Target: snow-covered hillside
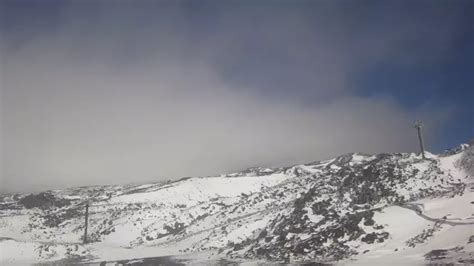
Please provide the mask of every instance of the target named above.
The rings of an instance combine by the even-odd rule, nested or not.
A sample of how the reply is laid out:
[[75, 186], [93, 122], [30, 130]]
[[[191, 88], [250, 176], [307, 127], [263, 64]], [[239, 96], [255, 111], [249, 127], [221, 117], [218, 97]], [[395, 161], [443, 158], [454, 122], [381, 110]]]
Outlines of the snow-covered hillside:
[[[311, 261], [356, 264], [417, 264], [454, 262], [470, 264], [474, 261], [474, 146], [464, 145], [457, 149], [442, 155], [428, 154], [426, 161], [416, 154], [382, 154], [376, 155], [348, 154], [329, 160], [277, 169], [253, 168], [242, 172], [214, 177], [187, 178], [172, 182], [141, 185], [86, 187], [32, 194], [0, 196], [0, 264], [44, 262], [109, 262], [154, 257], [173, 256], [177, 260], [208, 263], [221, 258], [234, 261], [256, 262], [261, 261], [301, 262]], [[88, 233], [89, 243], [82, 244], [84, 229], [84, 214], [86, 202], [90, 204]]]

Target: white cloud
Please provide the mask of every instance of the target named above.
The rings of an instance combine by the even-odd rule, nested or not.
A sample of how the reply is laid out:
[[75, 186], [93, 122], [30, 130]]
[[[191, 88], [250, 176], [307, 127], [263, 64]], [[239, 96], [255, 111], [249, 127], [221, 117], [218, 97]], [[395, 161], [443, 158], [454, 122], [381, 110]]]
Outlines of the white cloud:
[[[422, 118], [429, 128], [441, 125], [439, 116], [446, 114], [445, 110], [422, 109], [407, 111], [391, 99], [356, 96], [347, 80], [357, 63], [372, 52], [369, 46], [355, 56], [345, 45], [334, 45], [342, 33], [333, 28], [317, 27], [298, 16], [280, 17], [281, 22], [262, 24], [257, 33], [270, 29], [265, 36], [248, 35], [252, 22], [239, 29], [234, 16], [206, 40], [195, 35], [179, 10], [179, 16], [167, 15], [152, 27], [145, 27], [151, 14], [143, 14], [145, 19], [130, 22], [123, 18], [127, 9], [99, 12], [99, 19], [83, 20], [75, 8], [66, 10], [55, 30], [36, 35], [27, 41], [18, 42], [17, 32], [10, 33], [10, 46], [3, 50], [2, 68], [4, 90], [2, 106], [3, 130], [3, 189], [11, 191], [25, 191], [91, 184], [142, 182], [186, 176], [218, 174], [257, 165], [280, 166], [312, 161], [350, 152], [392, 152], [417, 150], [416, 137], [412, 124], [414, 118]], [[275, 43], [277, 52], [285, 51], [286, 44], [295, 44], [288, 51], [291, 61], [288, 66], [280, 62], [284, 70], [311, 60], [309, 68], [300, 68], [312, 74], [289, 76], [285, 78], [311, 77], [306, 80], [294, 79], [296, 86], [312, 87], [310, 92], [291, 87], [279, 87], [286, 90], [269, 98], [258, 85], [280, 79], [271, 72], [256, 68], [253, 76], [263, 75], [260, 82], [248, 84], [232, 81], [222, 68], [231, 65], [248, 51], [245, 42], [255, 45]], [[317, 98], [317, 104], [307, 104], [300, 100], [308, 94]], [[385, 42], [379, 41], [373, 51], [378, 59], [386, 53], [378, 50]], [[221, 60], [226, 53], [236, 53]], [[292, 94], [300, 94], [295, 101]], [[244, 66], [251, 67], [247, 59]], [[279, 25], [275, 31], [272, 25]], [[251, 39], [259, 36], [264, 39]]]

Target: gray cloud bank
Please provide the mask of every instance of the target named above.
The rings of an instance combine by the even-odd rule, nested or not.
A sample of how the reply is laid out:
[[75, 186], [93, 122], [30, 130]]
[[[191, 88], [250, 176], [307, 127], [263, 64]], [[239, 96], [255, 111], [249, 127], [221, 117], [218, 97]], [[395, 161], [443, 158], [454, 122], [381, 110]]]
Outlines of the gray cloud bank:
[[[374, 66], [381, 60], [394, 55], [413, 35], [408, 24], [402, 24], [396, 34], [377, 35], [380, 30], [351, 32], [338, 21], [352, 18], [341, 11], [326, 14], [332, 7], [327, 7], [315, 15], [298, 8], [289, 13], [280, 8], [272, 16], [262, 7], [228, 8], [213, 10], [211, 18], [179, 6], [160, 6], [153, 8], [106, 4], [102, 6], [78, 5], [64, 5], [51, 25], [32, 25], [34, 21], [16, 21], [32, 31], [4, 30], [1, 63], [2, 172], [0, 181], [2, 191], [30, 191], [93, 184], [111, 184], [155, 181], [185, 176], [212, 175], [258, 165], [267, 166], [280, 166], [311, 161], [349, 152], [394, 152], [415, 150], [417, 139], [412, 124], [414, 119], [423, 119], [428, 129], [438, 128], [449, 114], [445, 109], [434, 110], [426, 106], [408, 111], [390, 97], [362, 97], [354, 91], [352, 77], [357, 69]], [[429, 34], [434, 40], [449, 40], [451, 32], [449, 26], [444, 34]], [[442, 54], [435, 58], [420, 57], [419, 60], [444, 60]], [[430, 48], [441, 52], [446, 46], [434, 45]], [[402, 56], [397, 56], [401, 64], [406, 63]], [[428, 134], [428, 141], [436, 136]]]

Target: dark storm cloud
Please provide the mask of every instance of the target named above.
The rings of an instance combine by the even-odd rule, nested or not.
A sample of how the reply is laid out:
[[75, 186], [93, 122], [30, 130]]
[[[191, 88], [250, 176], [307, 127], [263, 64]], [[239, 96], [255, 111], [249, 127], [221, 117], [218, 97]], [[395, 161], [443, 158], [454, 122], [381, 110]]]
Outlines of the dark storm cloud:
[[320, 2], [230, 2], [226, 3], [156, 2], [77, 2], [30, 6], [2, 5], [9, 13], [2, 21], [2, 117], [3, 191], [22, 191], [89, 184], [140, 182], [193, 175], [211, 175], [257, 165], [278, 166], [320, 159], [351, 151], [368, 152], [411, 151], [417, 146], [411, 123], [416, 117], [425, 120], [428, 129], [440, 126], [449, 115], [449, 106], [434, 109], [428, 106], [406, 110], [392, 97], [362, 97], [355, 85], [358, 74], [388, 60], [400, 64], [425, 64], [449, 59], [450, 48], [462, 32], [463, 10], [457, 5], [435, 6], [428, 3], [417, 7], [412, 4], [366, 5]]

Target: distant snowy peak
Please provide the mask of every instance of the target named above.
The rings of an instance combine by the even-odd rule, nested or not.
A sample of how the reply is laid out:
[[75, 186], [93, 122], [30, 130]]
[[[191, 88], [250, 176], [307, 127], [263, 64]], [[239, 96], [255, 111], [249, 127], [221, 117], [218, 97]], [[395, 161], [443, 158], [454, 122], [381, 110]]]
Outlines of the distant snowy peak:
[[472, 176], [474, 176], [474, 146], [469, 146], [463, 150], [462, 155], [457, 162], [458, 167], [464, 170], [468, 174]]
[[446, 151], [442, 154], [447, 156], [456, 154], [461, 152], [471, 147], [474, 147], [474, 138], [467, 143], [463, 143], [454, 148], [446, 150]]
[[264, 176], [269, 175], [275, 173], [281, 172], [282, 169], [280, 168], [276, 168], [258, 167], [252, 167], [245, 170], [235, 173], [227, 174], [223, 176], [229, 177], [233, 177], [252, 176]]

